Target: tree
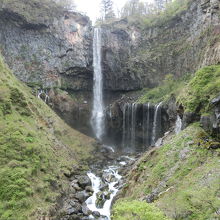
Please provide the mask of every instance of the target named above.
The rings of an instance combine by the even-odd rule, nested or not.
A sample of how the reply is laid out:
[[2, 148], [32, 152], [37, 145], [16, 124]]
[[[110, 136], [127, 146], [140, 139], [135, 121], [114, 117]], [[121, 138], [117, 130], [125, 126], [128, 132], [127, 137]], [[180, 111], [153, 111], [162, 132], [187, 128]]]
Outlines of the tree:
[[75, 5], [73, 0], [53, 0], [56, 4], [62, 7], [67, 10], [71, 10], [75, 9]]
[[172, 2], [172, 0], [155, 0], [155, 4], [158, 11], [159, 10], [160, 11], [165, 9], [167, 3], [168, 4], [170, 2]]
[[121, 17], [135, 16], [146, 15], [151, 13], [152, 11], [152, 4], [147, 3], [139, 0], [128, 0], [125, 4], [123, 8], [121, 13]]
[[115, 14], [113, 8], [113, 1], [111, 0], [102, 0], [101, 3], [101, 11], [103, 20], [107, 20], [115, 17]]

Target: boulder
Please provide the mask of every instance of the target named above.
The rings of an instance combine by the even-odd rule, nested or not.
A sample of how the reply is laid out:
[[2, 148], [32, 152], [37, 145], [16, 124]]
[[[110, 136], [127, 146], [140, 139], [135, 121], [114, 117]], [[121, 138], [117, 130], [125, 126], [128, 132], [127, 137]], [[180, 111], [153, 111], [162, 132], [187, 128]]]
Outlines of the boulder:
[[77, 192], [75, 196], [75, 198], [81, 202], [82, 203], [86, 201], [90, 196], [90, 194], [84, 190], [84, 191]]
[[91, 182], [90, 178], [86, 175], [87, 176], [81, 176], [77, 177], [78, 183], [80, 187], [85, 188], [87, 186], [91, 186]]

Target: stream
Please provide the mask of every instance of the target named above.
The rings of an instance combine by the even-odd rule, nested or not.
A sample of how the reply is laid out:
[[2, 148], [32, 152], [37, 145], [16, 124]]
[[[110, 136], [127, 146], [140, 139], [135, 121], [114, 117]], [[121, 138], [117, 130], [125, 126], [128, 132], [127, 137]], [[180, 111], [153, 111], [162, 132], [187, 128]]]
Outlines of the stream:
[[108, 165], [101, 170], [94, 169], [94, 171], [89, 171], [87, 174], [90, 179], [92, 183], [92, 187], [94, 191], [91, 197], [89, 197], [86, 201], [87, 207], [92, 211], [93, 215], [90, 215], [90, 219], [95, 219], [94, 215], [95, 216], [100, 216], [99, 219], [102, 220], [111, 220], [110, 213], [112, 202], [118, 191], [122, 185], [123, 184], [122, 177], [119, 173], [120, 169], [121, 169], [129, 164], [131, 164], [134, 160], [133, 158], [126, 156], [122, 156], [120, 157], [110, 165]]

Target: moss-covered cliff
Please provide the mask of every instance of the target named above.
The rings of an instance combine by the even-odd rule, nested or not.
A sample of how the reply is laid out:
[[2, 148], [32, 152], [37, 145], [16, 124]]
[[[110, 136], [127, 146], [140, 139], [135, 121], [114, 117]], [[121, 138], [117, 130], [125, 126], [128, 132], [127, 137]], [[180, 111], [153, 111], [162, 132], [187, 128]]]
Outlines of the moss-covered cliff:
[[67, 176], [76, 169], [80, 162], [87, 160], [91, 156], [90, 153], [93, 149], [93, 140], [72, 129], [63, 122], [43, 101], [35, 96], [27, 86], [19, 82], [4, 63], [2, 58], [0, 58], [0, 219], [4, 220], [27, 219], [37, 219], [45, 216], [49, 216], [56, 211], [56, 207], [57, 199], [69, 191], [69, 184]]

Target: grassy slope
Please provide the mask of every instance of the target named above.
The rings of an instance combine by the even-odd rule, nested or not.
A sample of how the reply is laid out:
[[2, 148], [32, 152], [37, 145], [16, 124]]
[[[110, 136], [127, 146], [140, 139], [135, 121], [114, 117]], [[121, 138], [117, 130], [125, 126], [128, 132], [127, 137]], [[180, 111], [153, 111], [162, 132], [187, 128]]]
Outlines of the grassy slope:
[[77, 165], [79, 161], [82, 162], [89, 158], [89, 154], [93, 149], [93, 140], [72, 129], [68, 126], [42, 101], [31, 94], [30, 89], [18, 81], [4, 64], [0, 57], [0, 219], [5, 220], [9, 219], [13, 220], [30, 219], [36, 219], [36, 216], [47, 215], [48, 211], [55, 203], [56, 198], [61, 192], [65, 191], [68, 183], [63, 173], [69, 173], [73, 169], [73, 165]]
[[[201, 220], [210, 219], [218, 219], [217, 211], [220, 205], [220, 187], [219, 182], [220, 176], [219, 169], [220, 171], [219, 150], [207, 150], [211, 142], [204, 141], [208, 135], [197, 125], [192, 125], [183, 131], [178, 135], [173, 135], [166, 140], [164, 145], [160, 148], [155, 148], [149, 152], [145, 153], [143, 157], [137, 163], [135, 167], [129, 175], [128, 183], [123, 190], [123, 196], [127, 201], [136, 200], [141, 200], [154, 191], [158, 191], [154, 204], [162, 210], [165, 214], [173, 219], [197, 219]], [[114, 210], [117, 210], [122, 205], [120, 200], [114, 205]], [[115, 219], [121, 219], [116, 217]]]

